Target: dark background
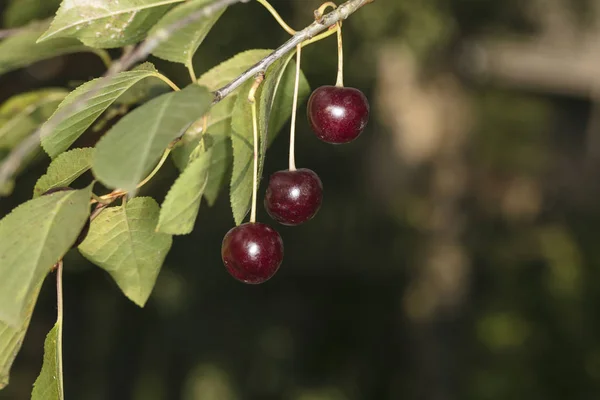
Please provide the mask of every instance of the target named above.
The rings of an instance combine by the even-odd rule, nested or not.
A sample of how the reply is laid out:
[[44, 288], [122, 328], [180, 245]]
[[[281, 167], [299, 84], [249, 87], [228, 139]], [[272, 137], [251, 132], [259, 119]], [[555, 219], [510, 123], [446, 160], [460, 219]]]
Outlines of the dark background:
[[[203, 205], [193, 234], [176, 238], [147, 307], [141, 310], [123, 296], [108, 275], [73, 251], [65, 259], [64, 363], [66, 399], [337, 400], [421, 399], [425, 400], [596, 399], [600, 397], [600, 313], [596, 311], [600, 300], [599, 192], [600, 113], [600, 3], [594, 0], [377, 0], [350, 17], [344, 24], [346, 85], [362, 89], [371, 101], [371, 122], [361, 137], [350, 145], [332, 146], [319, 142], [307, 127], [304, 104], [298, 113], [297, 166], [314, 169], [324, 182], [324, 204], [314, 220], [297, 228], [277, 227], [285, 242], [285, 260], [276, 277], [261, 286], [246, 286], [230, 278], [220, 260], [221, 238], [233, 225], [226, 189], [213, 209]], [[194, 63], [198, 74], [246, 48], [277, 48], [288, 36], [261, 6], [254, 2], [229, 8], [200, 48]], [[52, 86], [73, 87], [104, 72], [102, 63], [94, 55], [78, 54], [53, 59], [0, 77], [0, 100], [30, 89]], [[44, 287], [24, 344], [12, 371], [10, 385], [0, 393], [0, 399], [27, 399], [41, 367], [44, 337], [56, 320], [55, 286], [50, 276]], [[313, 88], [334, 83], [337, 62], [334, 38], [309, 46], [303, 53], [303, 68]], [[0, 216], [29, 198], [36, 179], [46, 170], [47, 159], [20, 175], [13, 196], [0, 199]], [[306, 0], [274, 0], [273, 4], [294, 28], [308, 25], [319, 2]], [[265, 174], [287, 167], [287, 126], [268, 153]], [[161, 200], [177, 173], [170, 163], [142, 192]], [[152, 59], [160, 70], [183, 86], [190, 80], [184, 67]], [[260, 205], [258, 220], [274, 225]]]

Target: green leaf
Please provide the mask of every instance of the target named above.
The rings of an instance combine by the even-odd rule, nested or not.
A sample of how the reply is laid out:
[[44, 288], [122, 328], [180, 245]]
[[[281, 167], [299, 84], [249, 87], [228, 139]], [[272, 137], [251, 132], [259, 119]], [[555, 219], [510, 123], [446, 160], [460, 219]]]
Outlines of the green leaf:
[[5, 27], [10, 28], [18, 27], [26, 24], [34, 20], [40, 20], [53, 16], [60, 4], [61, 0], [11, 0], [5, 10], [3, 21]]
[[0, 75], [13, 70], [26, 66], [35, 62], [70, 53], [89, 51], [96, 52], [96, 50], [90, 48], [82, 45], [79, 41], [67, 38], [52, 40], [42, 43], [36, 43], [37, 38], [48, 28], [48, 23], [33, 23], [18, 33], [0, 42]]
[[48, 333], [44, 343], [44, 358], [41, 371], [34, 384], [31, 400], [64, 400], [62, 365], [62, 317]]
[[152, 100], [131, 112], [121, 119], [97, 144], [93, 165], [94, 175], [108, 187], [132, 191], [158, 161], [163, 152], [172, 141], [182, 134], [189, 125], [204, 115], [211, 105], [212, 95], [206, 88], [193, 84], [181, 91], [162, 95]]
[[[207, 131], [211, 136], [213, 140], [212, 148], [213, 152], [208, 182], [204, 191], [204, 195], [209, 205], [213, 205], [224, 182], [233, 156], [229, 137], [231, 136], [231, 118], [233, 110], [239, 91], [236, 90], [209, 110], [208, 117]], [[240, 53], [208, 71], [199, 78], [198, 83], [207, 86], [210, 90], [214, 90], [229, 82], [273, 51], [266, 49], [255, 49]], [[202, 132], [192, 127], [188, 130], [171, 154], [177, 168], [183, 171], [188, 164], [190, 155], [197, 146]]]
[[[286, 57], [279, 59], [268, 68], [265, 77], [261, 94], [258, 113], [258, 118], [260, 137], [259, 179], [261, 178], [267, 149], [287, 121], [291, 117], [295, 80], [296, 63], [291, 59], [295, 53], [294, 51]], [[310, 87], [304, 75], [301, 70], [299, 80], [298, 104], [300, 104], [307, 97], [310, 92]]]
[[[233, 167], [230, 188], [230, 200], [234, 218], [236, 225], [240, 225], [249, 209], [252, 195], [253, 181], [253, 149], [254, 145], [252, 116], [251, 111], [251, 105], [246, 95], [240, 95], [237, 99], [232, 116], [232, 130], [231, 137], [233, 152]], [[253, 85], [255, 80], [250, 79], [240, 87], [240, 94], [247, 94]], [[255, 97], [258, 103], [261, 89], [259, 89]]]
[[64, 99], [67, 94], [67, 90], [56, 88], [50, 88], [48, 89], [42, 89], [17, 95], [4, 102], [0, 107], [0, 149], [12, 149], [25, 138], [29, 136], [33, 131], [47, 120], [56, 109], [59, 103]]
[[80, 190], [61, 192], [39, 197], [20, 205], [0, 221], [0, 320], [13, 327], [21, 326], [27, 317], [27, 306], [32, 294], [56, 262], [63, 257], [75, 241], [89, 216], [91, 189], [91, 184], [88, 188]]
[[161, 208], [157, 231], [175, 235], [182, 235], [191, 233], [193, 229], [198, 213], [203, 193], [208, 181], [209, 171], [212, 154], [212, 149], [206, 151], [202, 151], [198, 157], [189, 163], [187, 167], [175, 182], [166, 196]]
[[[237, 92], [227, 97], [210, 109], [207, 131], [211, 138], [213, 155], [212, 155], [209, 178], [204, 191], [204, 196], [211, 207], [214, 204], [220, 191], [224, 184], [227, 173], [230, 168], [232, 161], [232, 149], [230, 141], [231, 125], [231, 115], [237, 96]], [[200, 142], [200, 132], [191, 128], [186, 133], [182, 140], [172, 153], [172, 157], [176, 166], [182, 171], [185, 169], [189, 162], [190, 155]]]
[[159, 233], [155, 231], [159, 216], [159, 206], [152, 198], [144, 197], [139, 197], [131, 200], [125, 205], [106, 209], [92, 221], [87, 238], [79, 247], [80, 252], [90, 261], [108, 272], [113, 278], [126, 296], [142, 308], [150, 295], [163, 262], [172, 244], [171, 236], [163, 233]]
[[[194, 54], [210, 30], [226, 9], [224, 8], [207, 18], [202, 18], [190, 24], [175, 32], [166, 40], [161, 43], [152, 53], [155, 56], [166, 60], [185, 64], [187, 66], [191, 66]], [[181, 20], [191, 13], [205, 6], [211, 2], [210, 0], [194, 0], [177, 6], [168, 12], [151, 30], [151, 34], [170, 25], [175, 22]]]
[[[151, 63], [146, 63], [133, 70], [120, 73], [112, 77], [95, 79], [85, 83], [70, 93], [59, 106], [57, 111], [87, 95], [92, 90], [98, 90], [82, 109], [74, 113], [64, 120], [51, 132], [42, 138], [42, 145], [48, 154], [53, 158], [64, 151], [81, 136], [86, 129], [117, 99], [136, 84], [145, 78], [159, 76], [158, 72]], [[49, 119], [56, 118], [56, 114]]]
[[46, 173], [37, 182], [34, 188], [33, 197], [38, 197], [50, 189], [57, 187], [61, 187], [69, 185], [76, 179], [90, 169], [94, 150], [93, 148], [78, 148], [61, 154], [54, 160], [50, 164]]
[[203, 85], [209, 88], [209, 90], [213, 91], [221, 87], [240, 75], [252, 66], [271, 53], [274, 50], [264, 49], [253, 49], [239, 53], [233, 57], [216, 66], [201, 76], [198, 81], [198, 84]]
[[113, 48], [135, 43], [144, 38], [147, 32], [169, 9], [171, 5], [182, 2], [184, 0], [113, 0], [109, 1], [97, 0], [63, 0], [61, 5], [49, 29], [39, 38], [39, 42], [58, 37], [70, 37], [77, 38], [86, 45], [101, 48]]
[[26, 314], [23, 323], [17, 327], [12, 327], [5, 323], [0, 321], [0, 389], [4, 388], [9, 382], [9, 378], [10, 370], [16, 356], [20, 349], [27, 331], [30, 321], [41, 287], [42, 281], [40, 281], [37, 287], [31, 291], [26, 301]]
[[[291, 115], [295, 75], [295, 63], [290, 62], [293, 52], [287, 56], [278, 60], [268, 69], [265, 75], [265, 79], [256, 95], [260, 150], [258, 179], [261, 179], [263, 165], [267, 147]], [[234, 219], [237, 225], [241, 224], [249, 208], [252, 195], [253, 177], [253, 139], [251, 107], [245, 96], [239, 96], [233, 111], [232, 123], [233, 168], [230, 190], [230, 198]], [[305, 77], [301, 74], [300, 81], [299, 100], [305, 98], [310, 90]], [[247, 93], [254, 82], [250, 81], [242, 86], [240, 93]]]

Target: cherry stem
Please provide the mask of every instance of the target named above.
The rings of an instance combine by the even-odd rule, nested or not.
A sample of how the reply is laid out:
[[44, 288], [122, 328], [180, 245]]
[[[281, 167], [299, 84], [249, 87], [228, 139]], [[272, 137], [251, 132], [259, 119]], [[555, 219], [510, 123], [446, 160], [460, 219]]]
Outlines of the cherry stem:
[[254, 83], [248, 94], [248, 100], [251, 104], [251, 108], [253, 128], [253, 186], [251, 210], [250, 221], [253, 224], [256, 220], [257, 191], [258, 187], [258, 137], [257, 110], [255, 96], [256, 92], [264, 79], [264, 74], [259, 74], [256, 78]]
[[296, 46], [297, 55], [296, 70], [294, 91], [293, 98], [292, 112], [291, 117], [290, 139], [289, 156], [289, 171], [296, 171], [295, 158], [295, 137], [296, 119], [299, 88], [300, 67], [301, 61], [301, 55], [302, 43]]
[[191, 61], [190, 60], [187, 64], [188, 73], [189, 73], [192, 83], [196, 83], [197, 81], [197, 79], [195, 71], [193, 65]]
[[285, 31], [291, 35], [296, 35], [297, 31], [290, 27], [283, 19], [271, 4], [266, 0], [258, 0], [258, 2], [266, 8], [272, 15], [279, 24]]
[[162, 157], [161, 158], [156, 166], [148, 176], [136, 186], [137, 190], [143, 186], [147, 183], [153, 178], [163, 165], [165, 162], [172, 149], [172, 146], [169, 146], [163, 153]]
[[336, 84], [337, 87], [344, 87], [343, 76], [343, 55], [342, 32], [342, 25], [341, 21], [336, 24], [337, 35], [338, 55], [338, 68]]
[[175, 91], [180, 91], [180, 89], [177, 85], [164, 75], [158, 72], [155, 72], [154, 75], [155, 76], [160, 79], [168, 85]]

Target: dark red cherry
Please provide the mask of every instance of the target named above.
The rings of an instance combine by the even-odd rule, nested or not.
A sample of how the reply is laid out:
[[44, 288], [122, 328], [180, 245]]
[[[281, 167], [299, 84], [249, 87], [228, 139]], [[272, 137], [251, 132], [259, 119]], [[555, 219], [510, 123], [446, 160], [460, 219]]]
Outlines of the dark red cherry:
[[[85, 224], [82, 228], [75, 242], [72, 246], [72, 248], [78, 247], [85, 239], [86, 238], [90, 228], [90, 220], [88, 219]], [[65, 191], [70, 191], [75, 189], [68, 187], [56, 187], [48, 190], [41, 195], [48, 195], [54, 193]]]
[[318, 138], [328, 143], [338, 144], [351, 142], [361, 134], [367, 123], [369, 118], [369, 104], [365, 95], [359, 90], [354, 88], [331, 86], [321, 86], [313, 91], [309, 100], [307, 110], [309, 123], [312, 129]]
[[221, 252], [223, 263], [230, 274], [236, 279], [244, 283], [255, 284], [263, 283], [272, 277], [278, 270], [283, 258], [283, 242], [278, 232], [266, 224], [258, 223], [245, 223], [229, 230], [223, 239]]
[[298, 169], [294, 171], [286, 170], [279, 171], [271, 175], [264, 202], [265, 207], [269, 215], [277, 221], [285, 225], [298, 225], [313, 218], [321, 206], [323, 194], [323, 189], [321, 180], [315, 172], [309, 169]]

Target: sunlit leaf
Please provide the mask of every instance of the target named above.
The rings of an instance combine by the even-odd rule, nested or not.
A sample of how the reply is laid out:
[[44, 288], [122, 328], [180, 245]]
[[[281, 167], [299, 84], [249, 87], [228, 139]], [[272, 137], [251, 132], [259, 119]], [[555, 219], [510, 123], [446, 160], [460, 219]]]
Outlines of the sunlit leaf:
[[16, 356], [20, 349], [27, 331], [30, 321], [41, 287], [42, 281], [40, 281], [38, 285], [30, 292], [26, 302], [27, 303], [24, 321], [17, 327], [12, 327], [5, 323], [0, 321], [0, 389], [4, 388], [9, 382], [10, 370]]
[[[295, 76], [295, 63], [290, 62], [292, 54], [273, 63], [265, 75], [265, 79], [256, 94], [259, 137], [260, 146], [259, 153], [259, 171], [258, 180], [260, 181], [267, 147], [284, 124], [291, 115]], [[245, 96], [239, 96], [233, 111], [232, 123], [233, 169], [230, 190], [230, 199], [235, 223], [239, 225], [243, 220], [249, 209], [252, 194], [253, 178], [253, 140], [251, 106]], [[299, 100], [305, 98], [310, 90], [305, 78], [301, 74], [300, 81]], [[247, 93], [254, 82], [250, 81], [244, 84], [240, 90], [242, 94]]]
[[0, 320], [12, 327], [21, 327], [27, 316], [28, 303], [33, 293], [53, 266], [66, 253], [76, 240], [89, 215], [91, 190], [91, 186], [86, 189], [60, 192], [36, 198], [19, 206], [0, 221]]
[[3, 14], [3, 18], [4, 26], [8, 28], [12, 28], [24, 25], [34, 20], [40, 20], [53, 16], [60, 4], [61, 0], [10, 0]]
[[93, 47], [106, 48], [119, 47], [137, 42], [144, 38], [147, 32], [169, 9], [174, 4], [184, 1], [181, 0], [63, 0], [50, 28], [39, 38], [39, 42], [58, 37], [70, 37], [79, 39], [85, 44]]
[[35, 62], [70, 53], [90, 51], [94, 52], [95, 50], [83, 45], [78, 41], [73, 39], [65, 38], [47, 41], [43, 43], [36, 43], [37, 38], [48, 28], [48, 23], [33, 23], [28, 26], [18, 33], [0, 42], [0, 75], [5, 73], [31, 64]]
[[42, 138], [42, 146], [51, 157], [55, 157], [67, 149], [101, 115], [118, 98], [144, 78], [157, 77], [158, 73], [152, 64], [146, 63], [133, 70], [120, 73], [112, 77], [95, 79], [85, 83], [70, 93], [59, 106], [59, 110], [85, 96], [92, 90], [98, 90], [82, 109], [74, 113], [64, 120], [51, 132]]
[[[231, 161], [233, 156], [229, 137], [231, 136], [231, 116], [240, 90], [236, 90], [209, 110], [208, 117], [207, 132], [211, 135], [213, 151], [209, 177], [204, 193], [209, 205], [214, 203], [224, 183], [228, 171], [231, 167]], [[198, 83], [207, 86], [210, 90], [214, 90], [224, 85], [242, 73], [257, 62], [271, 53], [271, 50], [255, 49], [240, 53], [208, 71], [199, 78]], [[180, 170], [184, 170], [189, 161], [189, 156], [199, 143], [201, 131], [190, 128], [172, 154], [174, 162]]]
[[[152, 53], [155, 56], [169, 61], [182, 63], [186, 65], [191, 65], [193, 56], [196, 51], [210, 30], [220, 17], [225, 10], [224, 8], [209, 17], [200, 19], [191, 23], [175, 32], [166, 40], [161, 43]], [[191, 13], [211, 3], [211, 0], [193, 0], [177, 6], [171, 10], [152, 28], [151, 34], [170, 25], [175, 22], [180, 20]]]
[[97, 144], [93, 165], [94, 175], [107, 186], [113, 188], [121, 188], [128, 191], [134, 190], [137, 185], [157, 162], [163, 152], [172, 141], [182, 134], [189, 125], [204, 115], [211, 105], [212, 95], [206, 88], [196, 85], [190, 85], [182, 91], [164, 94], [146, 103], [128, 114], [117, 123]]
[[[232, 115], [232, 127], [231, 138], [233, 150], [233, 167], [230, 188], [230, 201], [234, 218], [236, 225], [241, 224], [250, 207], [253, 184], [253, 162], [254, 146], [253, 127], [251, 109], [251, 105], [247, 98], [247, 94], [255, 82], [250, 80], [240, 87], [240, 91], [241, 95], [238, 96]], [[260, 89], [256, 92], [256, 101], [259, 101]]]
[[193, 229], [199, 209], [204, 190], [208, 181], [210, 167], [212, 155], [212, 149], [205, 150], [207, 151], [202, 150], [196, 159], [190, 162], [183, 172], [175, 182], [169, 191], [162, 205], [157, 230], [168, 234], [177, 235], [189, 234]]
[[205, 73], [198, 79], [198, 84], [206, 86], [212, 91], [221, 87], [240, 75], [249, 68], [258, 62], [263, 58], [269, 55], [274, 50], [264, 49], [252, 49], [237, 54], [231, 58], [216, 66]]
[[125, 205], [106, 209], [93, 220], [87, 237], [79, 247], [80, 252], [90, 261], [108, 272], [126, 296], [139, 306], [144, 306], [153, 289], [157, 277], [164, 260], [171, 246], [172, 236], [155, 231], [159, 216], [159, 206], [152, 198], [144, 197], [139, 197], [131, 200]]
[[50, 164], [46, 173], [37, 182], [34, 188], [33, 197], [37, 197], [50, 189], [57, 187], [62, 187], [67, 186], [91, 168], [92, 157], [94, 150], [93, 148], [77, 148], [61, 154], [54, 160]]
[[57, 322], [47, 335], [44, 344], [44, 357], [42, 369], [34, 384], [31, 400], [64, 400], [61, 352], [62, 320]]
[[57, 313], [57, 320], [54, 326], [47, 335], [44, 344], [44, 355], [42, 369], [35, 382], [33, 387], [31, 400], [64, 400], [63, 366], [62, 355], [63, 308], [62, 288], [62, 269], [57, 270], [58, 277], [57, 302], [58, 302]]

